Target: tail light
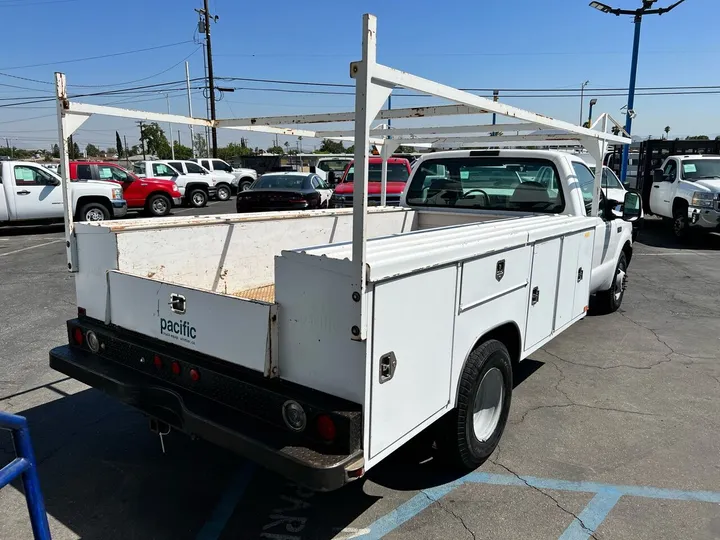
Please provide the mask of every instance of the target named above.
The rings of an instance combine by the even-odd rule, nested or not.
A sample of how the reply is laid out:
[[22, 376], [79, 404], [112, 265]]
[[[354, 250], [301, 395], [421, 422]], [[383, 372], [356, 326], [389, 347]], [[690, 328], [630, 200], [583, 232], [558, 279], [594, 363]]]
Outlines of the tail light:
[[84, 338], [83, 333], [81, 328], [77, 327], [73, 330], [73, 333], [72, 333], [75, 344], [80, 346], [83, 345]]
[[171, 369], [173, 374], [176, 375], [180, 375], [181, 371], [181, 367], [178, 361], [173, 361], [171, 365]]
[[154, 365], [158, 370], [162, 369], [163, 365], [163, 362], [160, 356], [156, 354], [155, 353], [153, 363], [154, 361]]
[[316, 428], [319, 435], [322, 439], [328, 442], [332, 442], [336, 436], [336, 427], [334, 422], [330, 416], [324, 414], [317, 417], [316, 424]]
[[191, 380], [194, 382], [198, 382], [200, 379], [200, 375], [199, 371], [195, 368], [191, 368], [189, 372]]

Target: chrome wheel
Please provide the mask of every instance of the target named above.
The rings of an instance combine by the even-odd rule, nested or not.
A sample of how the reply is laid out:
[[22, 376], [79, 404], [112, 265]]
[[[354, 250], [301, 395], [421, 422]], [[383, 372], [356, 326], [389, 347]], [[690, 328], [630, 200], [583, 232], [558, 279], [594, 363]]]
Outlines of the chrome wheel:
[[220, 186], [222, 187], [218, 187], [216, 196], [219, 201], [225, 201], [229, 199], [231, 195], [230, 189], [224, 186]]
[[167, 202], [164, 198], [160, 197], [152, 201], [152, 209], [154, 213], [160, 215], [165, 214], [168, 210], [168, 206]]
[[504, 380], [502, 372], [497, 368], [493, 367], [486, 372], [481, 381], [475, 397], [473, 409], [473, 428], [475, 436], [480, 442], [487, 441], [495, 431], [498, 425], [500, 419], [504, 397]]
[[192, 194], [192, 202], [194, 206], [199, 207], [203, 206], [204, 205], [206, 201], [206, 197], [204, 193], [200, 191], [197, 191]]
[[239, 189], [241, 191], [248, 191], [253, 183], [249, 182], [246, 181], [241, 183]]
[[103, 212], [98, 209], [94, 208], [87, 211], [85, 215], [85, 221], [104, 221], [104, 216]]

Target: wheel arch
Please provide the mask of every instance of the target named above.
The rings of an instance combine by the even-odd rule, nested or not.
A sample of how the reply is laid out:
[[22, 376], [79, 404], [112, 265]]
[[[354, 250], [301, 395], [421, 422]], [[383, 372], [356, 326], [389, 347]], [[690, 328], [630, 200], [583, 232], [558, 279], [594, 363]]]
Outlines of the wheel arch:
[[98, 203], [104, 206], [108, 212], [111, 219], [113, 216], [113, 208], [110, 200], [105, 197], [98, 195], [83, 195], [77, 198], [74, 214], [77, 218], [79, 215], [80, 209], [85, 205], [91, 203]]
[[675, 211], [679, 209], [686, 209], [690, 206], [687, 200], [681, 197], [676, 196], [673, 200], [672, 208], [673, 216], [674, 216]]
[[484, 331], [485, 332], [477, 337], [470, 348], [466, 351], [461, 369], [456, 373], [455, 382], [456, 384], [453, 397], [453, 407], [457, 406], [459, 383], [471, 352], [486, 341], [494, 339], [503, 343], [509, 352], [514, 370], [521, 360], [522, 348], [522, 334], [518, 325], [514, 320], [508, 320]]

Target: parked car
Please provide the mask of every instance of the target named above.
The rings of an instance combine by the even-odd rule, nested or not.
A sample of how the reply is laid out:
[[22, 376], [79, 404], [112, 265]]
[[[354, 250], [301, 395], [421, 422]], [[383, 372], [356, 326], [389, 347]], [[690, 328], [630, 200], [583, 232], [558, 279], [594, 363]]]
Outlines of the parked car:
[[220, 170], [211, 171], [194, 161], [188, 160], [174, 160], [170, 161], [164, 161], [183, 174], [196, 174], [207, 175], [213, 180], [215, 187], [215, 198], [220, 201], [225, 201], [230, 198], [233, 190], [232, 184], [235, 179], [233, 175], [224, 171]]
[[310, 167], [310, 172], [317, 174], [330, 185], [335, 185], [342, 177], [344, 172], [348, 165], [352, 161], [352, 157], [331, 157], [329, 158], [320, 158], [315, 165]]
[[164, 161], [138, 161], [133, 166], [133, 170], [139, 177], [168, 179], [174, 181], [182, 197], [183, 204], [197, 208], [206, 206], [210, 197], [215, 195], [215, 187], [212, 178], [206, 174], [198, 174], [194, 173], [184, 174], [179, 171]]
[[238, 167], [233, 167], [223, 160], [215, 158], [203, 158], [193, 160], [211, 172], [224, 172], [232, 175], [234, 179], [231, 183], [234, 191], [246, 191], [258, 177], [257, 173], [254, 169]]
[[[411, 172], [409, 160], [402, 158], [387, 158], [387, 197], [386, 202], [390, 207], [399, 205], [401, 196]], [[335, 208], [352, 207], [353, 203], [353, 192], [354, 164], [352, 160], [347, 166], [340, 182], [335, 186], [335, 190], [331, 200], [330, 206]], [[381, 177], [382, 157], [370, 157], [369, 165], [368, 206], [378, 206], [381, 201]]]
[[169, 214], [173, 206], [179, 206], [182, 201], [182, 196], [173, 180], [150, 178], [140, 178], [133, 173], [116, 164], [99, 161], [71, 161], [70, 166], [70, 177], [71, 181], [86, 180], [92, 180], [112, 182], [121, 185], [129, 210], [141, 210], [153, 216], [165, 216]]
[[250, 189], [238, 193], [236, 207], [238, 212], [246, 212], [276, 210], [297, 210], [327, 208], [333, 191], [318, 175], [310, 173], [281, 172], [279, 173], [268, 173], [262, 176], [254, 183]]
[[[0, 162], [0, 224], [63, 220], [63, 196], [60, 177], [37, 163], [7, 160]], [[121, 187], [107, 182], [88, 181], [71, 183], [71, 188], [73, 215], [77, 221], [100, 221], [124, 216], [127, 212], [127, 203], [123, 198], [123, 191]]]

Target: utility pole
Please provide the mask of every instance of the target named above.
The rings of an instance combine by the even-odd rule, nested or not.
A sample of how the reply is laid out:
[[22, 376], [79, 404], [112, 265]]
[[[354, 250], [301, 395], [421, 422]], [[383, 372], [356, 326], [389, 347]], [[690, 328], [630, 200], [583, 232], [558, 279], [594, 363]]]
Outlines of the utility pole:
[[[168, 123], [169, 132], [170, 138], [171, 157], [174, 161], [175, 159], [174, 145], [172, 124]], [[166, 94], [166, 98], [168, 114], [170, 114], [169, 94]]]
[[[662, 15], [670, 11], [686, 0], [679, 0], [666, 8], [651, 9], [653, 5], [657, 0], [642, 0], [642, 7], [635, 10], [624, 10], [612, 7], [597, 1], [590, 2], [590, 6], [604, 13], [611, 14], [616, 16], [627, 15], [632, 15], [634, 24], [634, 34], [629, 88], [627, 105], [625, 130], [628, 136], [631, 136], [632, 121], [636, 114], [634, 110], [634, 103], [639, 47], [641, 24], [643, 15]], [[624, 145], [622, 154], [620, 179], [622, 183], [626, 183], [629, 153], [629, 145]]]
[[[210, 23], [211, 17], [217, 23], [218, 16], [211, 16], [209, 10], [209, 0], [204, 0], [204, 9], [196, 10], [202, 17], [202, 23], [204, 24], [205, 42], [205, 47], [207, 67], [208, 88], [210, 108], [210, 119], [214, 121], [216, 119], [215, 96], [215, 89], [213, 68]], [[212, 157], [217, 158], [217, 131], [215, 126], [211, 126], [212, 152]]]
[[587, 79], [586, 81], [581, 84], [580, 103], [580, 120], [579, 125], [582, 126], [583, 124], [583, 111], [584, 91], [585, 87], [590, 83]]
[[[186, 60], [185, 65], [186, 79], [188, 106], [189, 117], [192, 117], [192, 105], [190, 85], [189, 64]], [[191, 145], [192, 157], [195, 158], [194, 137], [194, 133], [193, 126], [194, 125], [190, 124], [189, 129], [190, 129]], [[179, 139], [179, 130], [178, 132], [178, 141]]]
[[127, 143], [127, 139], [125, 135], [123, 136], [124, 140], [125, 148], [124, 146], [125, 152], [126, 162], [127, 162], [129, 166], [129, 151]]
[[142, 150], [143, 160], [147, 159], [146, 158], [145, 148], [144, 137], [144, 133], [143, 129], [144, 125], [143, 121], [139, 121], [136, 123], [138, 123], [140, 130], [140, 139]]
[[[498, 102], [499, 98], [499, 90], [494, 90], [493, 93], [493, 102]], [[496, 125], [496, 113], [493, 113], [492, 118], [492, 125]], [[493, 131], [491, 135], [496, 136], [497, 135], [497, 131]]]

